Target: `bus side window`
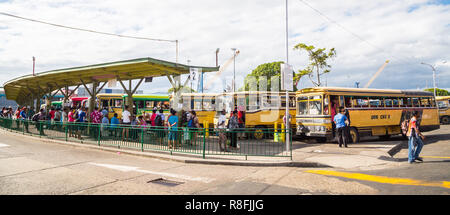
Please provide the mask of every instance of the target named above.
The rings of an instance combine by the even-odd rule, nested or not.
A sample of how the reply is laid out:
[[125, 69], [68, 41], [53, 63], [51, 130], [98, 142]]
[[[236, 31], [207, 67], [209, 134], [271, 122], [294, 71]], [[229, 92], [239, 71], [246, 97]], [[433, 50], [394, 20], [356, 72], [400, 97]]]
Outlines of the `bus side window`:
[[295, 97], [290, 97], [289, 102], [289, 106], [290, 108], [295, 107], [293, 108], [297, 107], [295, 105], [295, 100], [296, 102]]
[[353, 107], [352, 102], [352, 97], [350, 96], [346, 96], [344, 97], [345, 101], [344, 104], [345, 102], [345, 107], [348, 108], [352, 108]]
[[369, 98], [365, 97], [354, 97], [356, 98], [357, 106], [357, 107], [364, 108], [369, 107]]
[[413, 107], [412, 104], [412, 98], [407, 98], [406, 106], [409, 107]]
[[399, 99], [398, 98], [394, 98], [392, 99], [393, 105], [393, 107], [399, 107], [400, 103], [399, 105]]
[[384, 99], [385, 107], [392, 107], [393, 105], [393, 99], [391, 98], [386, 98]]
[[430, 107], [430, 104], [428, 98], [424, 97], [425, 98], [421, 98], [420, 101], [420, 106], [423, 107]]
[[419, 98], [412, 98], [414, 108], [415, 107], [420, 107]]
[[339, 107], [343, 107], [344, 105], [344, 96], [339, 96]]
[[102, 100], [102, 106], [103, 108], [108, 107], [109, 100]]

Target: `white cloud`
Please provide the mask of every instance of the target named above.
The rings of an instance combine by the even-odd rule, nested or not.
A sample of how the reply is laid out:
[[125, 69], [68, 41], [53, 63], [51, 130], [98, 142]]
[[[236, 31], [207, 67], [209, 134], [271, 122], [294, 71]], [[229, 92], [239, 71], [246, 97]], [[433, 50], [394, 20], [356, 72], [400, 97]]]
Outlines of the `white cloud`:
[[[245, 75], [262, 63], [285, 60], [285, 9], [284, 1], [261, 0], [257, 1], [224, 1], [214, 0], [178, 1], [174, 0], [164, 1], [135, 0], [131, 1], [78, 1], [23, 0], [0, 3], [0, 11], [26, 17], [64, 25], [120, 34], [155, 38], [176, 39], [180, 40], [180, 64], [191, 60], [190, 65], [215, 66], [215, 49], [220, 47], [219, 64], [223, 64], [232, 54], [231, 48], [238, 48], [241, 52], [235, 62], [239, 88]], [[307, 63], [306, 53], [291, 50], [295, 44], [301, 42], [328, 49], [334, 47], [337, 51], [337, 58], [331, 61], [332, 71], [326, 78], [328, 86], [354, 86], [354, 81], [360, 81], [363, 86], [387, 59], [392, 60], [374, 83], [372, 87], [413, 89], [425, 87], [426, 81], [431, 86], [432, 75], [426, 76], [430, 71], [419, 62], [437, 62], [442, 59], [450, 60], [450, 6], [422, 0], [383, 1], [306, 1], [312, 6], [345, 28], [365, 39], [370, 45], [326, 19], [298, 0], [289, 0], [289, 28], [290, 62], [296, 70], [303, 68]], [[175, 45], [170, 43], [126, 39], [64, 29], [20, 20], [0, 15], [0, 82], [5, 82], [18, 76], [31, 73], [31, 56], [37, 56], [36, 72], [48, 70], [144, 57], [175, 61]], [[170, 88], [170, 84], [164, 77], [142, 87], [149, 91], [160, 91]], [[438, 74], [439, 87], [448, 88], [450, 84], [449, 67], [443, 66]], [[224, 78], [230, 83], [234, 68], [230, 65], [215, 85], [220, 86]], [[306, 78], [300, 82], [301, 87], [311, 86]], [[205, 80], [213, 79], [209, 73]]]

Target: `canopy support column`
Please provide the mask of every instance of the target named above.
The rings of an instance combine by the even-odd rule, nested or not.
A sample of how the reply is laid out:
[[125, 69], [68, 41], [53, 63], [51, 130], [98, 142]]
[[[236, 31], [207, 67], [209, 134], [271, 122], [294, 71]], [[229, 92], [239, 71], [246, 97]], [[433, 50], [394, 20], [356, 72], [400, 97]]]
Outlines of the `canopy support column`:
[[97, 90], [98, 85], [99, 87], [99, 83], [98, 81], [94, 81], [92, 84], [92, 90], [89, 90], [89, 89], [82, 79], [80, 79], [80, 80], [88, 93], [90, 96], [89, 101], [89, 105], [88, 110], [87, 117], [91, 122], [90, 116], [95, 106], [95, 102], [96, 96], [106, 84], [108, 82], [106, 82]]
[[132, 87], [132, 81], [130, 78], [129, 83], [129, 88], [127, 89], [122, 81], [119, 76], [117, 76], [117, 80], [119, 80], [119, 82], [128, 96], [127, 105], [128, 105], [128, 109], [133, 117], [134, 112], [133, 105], [133, 95], [137, 90], [141, 83], [143, 82], [144, 78], [140, 79], [140, 80], [134, 89]]

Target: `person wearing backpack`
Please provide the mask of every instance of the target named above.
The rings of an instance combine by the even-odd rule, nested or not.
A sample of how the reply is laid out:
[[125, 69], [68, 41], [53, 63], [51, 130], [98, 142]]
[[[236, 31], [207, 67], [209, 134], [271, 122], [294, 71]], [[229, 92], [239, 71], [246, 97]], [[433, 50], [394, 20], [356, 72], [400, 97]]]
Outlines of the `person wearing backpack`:
[[191, 111], [190, 117], [188, 121], [188, 126], [187, 124], [189, 131], [190, 135], [190, 139], [192, 140], [191, 144], [196, 145], [197, 138], [197, 134], [199, 131], [198, 129], [200, 128], [199, 121], [195, 111]]
[[163, 142], [163, 137], [165, 136], [165, 132], [164, 123], [165, 117], [162, 109], [160, 109], [155, 118], [155, 126], [157, 137], [160, 144], [161, 146]]

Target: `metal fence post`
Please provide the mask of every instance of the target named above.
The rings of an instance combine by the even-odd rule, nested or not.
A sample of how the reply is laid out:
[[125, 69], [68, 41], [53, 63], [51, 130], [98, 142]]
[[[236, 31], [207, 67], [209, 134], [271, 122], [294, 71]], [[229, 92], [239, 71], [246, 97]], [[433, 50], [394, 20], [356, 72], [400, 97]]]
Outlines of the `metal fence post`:
[[144, 129], [146, 128], [141, 128], [141, 150], [143, 153], [144, 149]]
[[101, 128], [100, 124], [94, 124], [98, 126], [98, 146], [100, 146], [101, 132]]
[[203, 138], [203, 154], [202, 152], [203, 156], [203, 159], [205, 159], [205, 155], [206, 143], [206, 130], [204, 127], [203, 135], [204, 133]]

